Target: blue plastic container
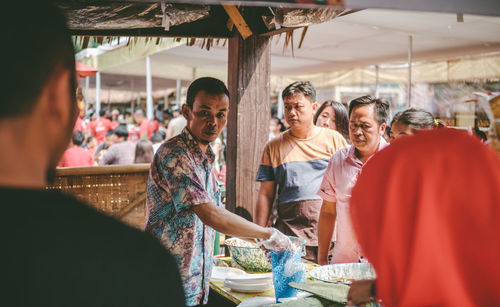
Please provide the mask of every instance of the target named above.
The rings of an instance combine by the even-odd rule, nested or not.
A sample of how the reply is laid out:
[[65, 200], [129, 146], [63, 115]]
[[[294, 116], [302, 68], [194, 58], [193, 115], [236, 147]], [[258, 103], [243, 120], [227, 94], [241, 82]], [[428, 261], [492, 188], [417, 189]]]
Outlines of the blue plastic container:
[[279, 299], [283, 298], [296, 297], [299, 291], [298, 290], [287, 285], [291, 282], [301, 283], [305, 281], [305, 271], [306, 270], [302, 269], [296, 272], [291, 276], [285, 276], [285, 264], [289, 259], [295, 264], [301, 264], [302, 247], [298, 249], [298, 251], [294, 252], [290, 250], [286, 250], [282, 252], [277, 253], [273, 251], [270, 252], [271, 256], [271, 260], [276, 301], [278, 304]]

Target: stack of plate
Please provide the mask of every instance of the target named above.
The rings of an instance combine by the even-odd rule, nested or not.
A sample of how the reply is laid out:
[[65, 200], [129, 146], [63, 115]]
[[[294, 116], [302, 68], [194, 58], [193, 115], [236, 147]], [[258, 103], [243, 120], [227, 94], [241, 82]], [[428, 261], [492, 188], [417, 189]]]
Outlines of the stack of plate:
[[267, 290], [273, 287], [272, 278], [272, 272], [267, 274], [248, 274], [236, 276], [227, 277], [224, 281], [224, 285], [232, 290], [237, 292], [254, 293], [262, 292]]
[[209, 279], [216, 281], [224, 281], [226, 278], [231, 277], [237, 276], [246, 275], [247, 273], [240, 269], [228, 267], [222, 267], [214, 266], [212, 270], [211, 278]]
[[272, 278], [272, 273], [256, 274], [249, 274], [239, 269], [226, 267], [214, 267], [212, 271], [211, 280], [216, 281], [224, 281], [224, 286], [229, 288], [234, 291], [239, 292], [252, 293], [256, 293], [265, 291], [273, 287]]

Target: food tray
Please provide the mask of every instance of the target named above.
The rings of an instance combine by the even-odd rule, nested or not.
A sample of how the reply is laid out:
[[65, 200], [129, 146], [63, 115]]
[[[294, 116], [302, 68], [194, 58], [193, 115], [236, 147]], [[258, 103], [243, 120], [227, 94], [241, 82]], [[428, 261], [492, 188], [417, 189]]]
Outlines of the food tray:
[[372, 266], [368, 263], [343, 263], [339, 264], [335, 264], [327, 265], [315, 268], [308, 273], [313, 278], [321, 281], [330, 282], [337, 282], [347, 284], [351, 284], [355, 280], [375, 279], [376, 275], [375, 271]]

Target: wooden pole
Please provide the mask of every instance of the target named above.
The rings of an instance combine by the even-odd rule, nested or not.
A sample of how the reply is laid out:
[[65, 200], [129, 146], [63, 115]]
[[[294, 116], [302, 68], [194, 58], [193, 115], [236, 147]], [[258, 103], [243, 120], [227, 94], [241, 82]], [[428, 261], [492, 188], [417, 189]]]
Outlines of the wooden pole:
[[270, 37], [250, 36], [245, 40], [237, 34], [229, 39], [228, 52], [228, 86], [230, 94], [230, 104], [227, 129], [227, 177], [226, 181], [227, 209], [251, 220], [254, 215], [256, 201], [260, 184], [255, 180], [263, 149], [268, 139], [270, 114], [269, 84], [270, 76]]

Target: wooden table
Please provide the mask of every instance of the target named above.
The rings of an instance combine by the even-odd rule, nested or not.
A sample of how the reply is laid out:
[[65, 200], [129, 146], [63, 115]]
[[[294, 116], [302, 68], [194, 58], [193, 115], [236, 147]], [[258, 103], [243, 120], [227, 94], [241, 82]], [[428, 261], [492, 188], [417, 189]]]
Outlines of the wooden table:
[[[270, 289], [263, 292], [257, 293], [244, 293], [232, 291], [230, 288], [224, 286], [224, 282], [220, 281], [210, 280], [210, 289], [224, 298], [228, 300], [228, 304], [230, 302], [236, 305], [240, 304], [243, 300], [248, 298], [255, 297], [270, 297], [275, 298], [274, 286]], [[315, 267], [320, 266], [303, 258], [302, 261], [306, 266], [306, 279], [310, 278], [308, 272]]]

